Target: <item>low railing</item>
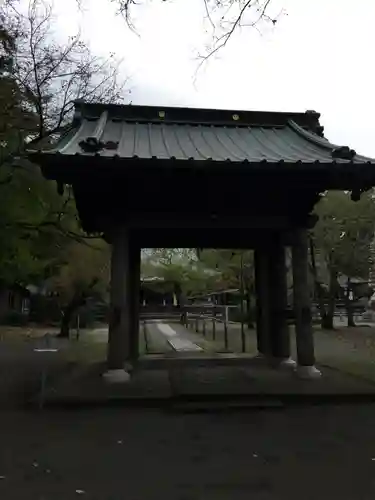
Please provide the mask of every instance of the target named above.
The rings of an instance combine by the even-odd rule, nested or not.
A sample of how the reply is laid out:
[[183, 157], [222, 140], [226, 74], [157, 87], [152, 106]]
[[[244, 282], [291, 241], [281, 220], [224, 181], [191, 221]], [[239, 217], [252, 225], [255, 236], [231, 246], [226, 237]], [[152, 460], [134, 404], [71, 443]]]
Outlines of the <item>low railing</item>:
[[194, 305], [172, 306], [173, 305], [159, 306], [148, 305], [146, 306], [140, 306], [139, 313], [140, 319], [153, 319], [176, 318], [189, 314], [210, 315], [214, 315], [218, 318], [222, 318], [228, 321], [230, 308], [235, 308], [238, 306], [228, 306], [208, 305], [200, 306]]
[[221, 313], [217, 314], [213, 310], [211, 315], [208, 313], [212, 311], [207, 311], [203, 314], [191, 312], [188, 311], [185, 316], [184, 325], [185, 323], [186, 328], [193, 327], [196, 333], [200, 333], [199, 327], [201, 322], [202, 328], [202, 334], [205, 338], [206, 334], [207, 323], [212, 321], [212, 340], [216, 342], [216, 327], [217, 323], [223, 324], [224, 328], [224, 346], [225, 350], [228, 350], [228, 320], [226, 319], [226, 315]]
[[147, 335], [147, 322], [154, 320], [175, 321], [177, 320], [187, 328], [194, 327], [196, 332], [200, 334], [200, 325], [201, 327], [201, 332], [205, 337], [206, 333], [207, 322], [212, 322], [212, 339], [216, 341], [216, 325], [219, 323], [224, 325], [224, 346], [227, 351], [228, 347], [228, 338], [229, 308], [237, 306], [229, 306], [207, 305], [202, 306], [194, 305], [174, 306], [168, 305], [166, 306], [141, 306], [139, 312], [140, 319], [144, 335], [147, 353], [148, 348]]

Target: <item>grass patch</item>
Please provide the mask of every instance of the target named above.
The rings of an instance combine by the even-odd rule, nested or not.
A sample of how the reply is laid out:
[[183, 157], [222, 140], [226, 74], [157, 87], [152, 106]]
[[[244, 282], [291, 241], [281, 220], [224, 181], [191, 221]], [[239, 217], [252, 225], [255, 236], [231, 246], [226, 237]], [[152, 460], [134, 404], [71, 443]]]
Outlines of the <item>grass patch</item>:
[[82, 364], [88, 364], [100, 362], [104, 361], [106, 359], [107, 345], [108, 344], [95, 342], [87, 340], [83, 341], [82, 340], [78, 341], [71, 341], [68, 346], [64, 354], [65, 359], [69, 362], [73, 363]]
[[[352, 328], [338, 328], [333, 331], [326, 331], [316, 327], [314, 331], [316, 359], [318, 363], [340, 370], [348, 374], [362, 377], [375, 382], [375, 328], [356, 327]], [[199, 328], [199, 333], [202, 337], [201, 346], [209, 352], [219, 352], [224, 350], [224, 325], [216, 323], [214, 338], [212, 323], [207, 321], [204, 337], [201, 322]], [[237, 353], [242, 353], [241, 327], [240, 323], [233, 323], [228, 326], [228, 350]], [[245, 327], [244, 331], [245, 339], [246, 353], [253, 355], [257, 353], [256, 331]], [[291, 354], [296, 360], [296, 347], [294, 327], [290, 327], [291, 347]]]
[[26, 342], [39, 339], [48, 333], [57, 333], [59, 329], [52, 327], [43, 327], [31, 325], [22, 327], [14, 326], [0, 326], [0, 341], [13, 342], [17, 343], [20, 342]]

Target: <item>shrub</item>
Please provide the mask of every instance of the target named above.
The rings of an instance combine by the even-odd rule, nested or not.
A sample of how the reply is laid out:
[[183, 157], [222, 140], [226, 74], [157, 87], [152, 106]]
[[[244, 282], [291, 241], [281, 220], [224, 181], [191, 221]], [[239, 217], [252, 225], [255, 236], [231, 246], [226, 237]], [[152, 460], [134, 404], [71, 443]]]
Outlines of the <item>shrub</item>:
[[15, 311], [10, 311], [4, 315], [1, 321], [2, 324], [9, 326], [26, 326], [29, 320], [28, 315], [22, 314], [21, 312]]
[[31, 298], [30, 309], [30, 321], [34, 322], [38, 324], [58, 324], [61, 320], [61, 315], [60, 308], [56, 299], [52, 297], [45, 297], [40, 295], [36, 295]]

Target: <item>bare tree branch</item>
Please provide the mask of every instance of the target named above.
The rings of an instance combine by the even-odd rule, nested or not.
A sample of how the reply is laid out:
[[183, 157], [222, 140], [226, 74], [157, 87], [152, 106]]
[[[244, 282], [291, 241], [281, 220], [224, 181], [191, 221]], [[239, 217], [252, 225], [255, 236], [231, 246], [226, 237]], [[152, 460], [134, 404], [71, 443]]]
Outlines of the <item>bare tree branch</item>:
[[[37, 117], [37, 126], [29, 135], [34, 143], [38, 139], [46, 140], [64, 130], [71, 119], [76, 99], [105, 102], [119, 102], [124, 98], [126, 80], [119, 77], [121, 61], [117, 61], [113, 53], [106, 58], [98, 57], [92, 54], [79, 33], [71, 37], [63, 44], [55, 40], [53, 33], [53, 14], [51, 4], [46, 0], [30, 0], [26, 13], [20, 12], [15, 8], [15, 2], [7, 0], [0, 8], [0, 21], [3, 21], [3, 28], [13, 41], [12, 50], [13, 65], [11, 77], [25, 97], [22, 104], [28, 112]], [[15, 155], [23, 154], [24, 144], [12, 151]], [[0, 164], [11, 159], [8, 150], [6, 155], [1, 155]]]
[[119, 67], [113, 56], [103, 59], [91, 55], [89, 49], [81, 39], [79, 33], [69, 39], [65, 45], [58, 44], [54, 41], [51, 31], [51, 10], [44, 4], [43, 0], [30, 0], [30, 7], [27, 19], [23, 19], [25, 36], [23, 42], [28, 39], [28, 48], [21, 40], [19, 44], [15, 72], [19, 82], [24, 86], [33, 102], [37, 112], [42, 111], [41, 121], [44, 121], [45, 128], [44, 135], [48, 134], [51, 129], [55, 130], [58, 123], [62, 125], [69, 117], [66, 109], [72, 110], [70, 103], [79, 98], [85, 99], [87, 94], [93, 98], [100, 93], [100, 97], [104, 96], [109, 101], [119, 101], [124, 88], [120, 84], [116, 88], [110, 78], [117, 79]]
[[51, 12], [50, 8], [43, 18], [39, 19], [39, 21], [35, 26], [35, 22], [37, 19], [37, 0], [32, 0], [30, 4], [29, 3], [28, 19], [30, 27], [29, 46], [35, 85], [36, 95], [37, 98], [35, 102], [36, 107], [39, 117], [39, 137], [42, 138], [44, 131], [43, 97], [41, 90], [41, 85], [39, 81], [38, 66], [38, 62], [36, 56], [36, 50], [43, 37], [42, 27], [49, 22]]
[[[246, 9], [249, 7], [253, 0], [247, 0], [245, 4], [242, 8], [239, 15], [232, 25], [232, 27], [217, 39], [218, 44], [205, 56], [203, 58], [200, 66], [211, 57], [221, 49], [224, 48], [232, 36], [237, 27], [240, 23]], [[268, 4], [270, 0], [268, 0]]]
[[203, 0], [204, 2], [205, 9], [207, 18], [209, 22], [211, 25], [213, 31], [213, 35], [215, 33], [216, 27], [211, 16], [210, 10], [209, 9], [208, 0]]
[[[274, 25], [277, 21], [277, 17], [269, 15], [269, 10], [272, 0], [202, 0], [205, 13], [205, 17], [210, 25], [212, 33], [212, 39], [206, 48], [205, 54], [200, 56], [201, 61], [200, 66], [206, 61], [226, 46], [233, 36], [236, 31], [242, 27], [254, 28], [259, 30], [258, 25], [261, 21], [269, 22]], [[138, 4], [145, 3], [146, 0], [140, 0], [137, 2], [134, 0], [110, 0], [118, 5], [118, 10], [124, 17], [129, 27], [135, 32], [135, 27], [132, 21], [131, 14]], [[249, 11], [255, 14], [250, 21], [244, 19]], [[215, 35], [220, 32], [220, 35]]]

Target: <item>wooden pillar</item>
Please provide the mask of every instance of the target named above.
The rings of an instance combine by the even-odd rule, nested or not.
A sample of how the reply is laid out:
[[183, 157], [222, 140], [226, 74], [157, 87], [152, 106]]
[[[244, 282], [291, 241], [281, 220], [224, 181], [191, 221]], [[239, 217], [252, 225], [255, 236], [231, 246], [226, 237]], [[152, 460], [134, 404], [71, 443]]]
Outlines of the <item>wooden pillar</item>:
[[130, 280], [132, 265], [132, 257], [130, 249], [130, 239], [129, 230], [124, 226], [119, 225], [112, 233], [111, 285], [110, 294], [110, 313], [107, 363], [109, 372], [124, 370], [124, 363], [130, 360], [130, 338], [134, 322], [134, 317], [132, 320], [131, 309], [132, 304], [131, 297]]
[[258, 355], [263, 356], [268, 356], [270, 353], [270, 341], [269, 337], [270, 333], [270, 305], [269, 270], [270, 263], [269, 254], [266, 248], [259, 248], [254, 251], [255, 286], [256, 296], [256, 317], [257, 345]]
[[287, 308], [287, 277], [285, 248], [282, 242], [280, 233], [272, 238], [270, 245], [270, 261], [269, 284], [271, 309], [270, 320], [270, 348], [272, 356], [277, 364], [281, 363], [286, 366], [295, 366], [295, 364], [290, 358], [290, 338], [286, 312]]
[[132, 364], [136, 363], [139, 357], [139, 326], [140, 294], [140, 266], [141, 262], [140, 247], [134, 244], [130, 246], [131, 267], [129, 270], [129, 279], [128, 279], [130, 299], [130, 309], [131, 323], [132, 327], [130, 333], [130, 360]]
[[321, 376], [320, 371], [315, 368], [314, 344], [312, 322], [310, 289], [309, 285], [308, 254], [308, 237], [307, 230], [300, 229], [295, 232], [292, 250], [293, 264], [293, 282], [295, 323], [297, 354], [297, 373], [302, 376], [310, 378]]

